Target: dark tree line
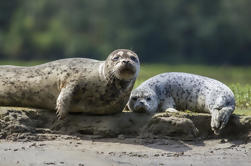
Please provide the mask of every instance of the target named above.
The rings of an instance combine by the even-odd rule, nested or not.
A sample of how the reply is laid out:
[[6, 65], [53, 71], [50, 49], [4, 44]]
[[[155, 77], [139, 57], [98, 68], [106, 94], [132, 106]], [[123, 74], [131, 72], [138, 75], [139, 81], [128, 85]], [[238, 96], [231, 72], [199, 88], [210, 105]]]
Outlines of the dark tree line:
[[144, 62], [188, 63], [221, 64], [227, 64], [246, 65], [251, 64], [251, 20], [250, 22], [251, 11], [249, 8], [251, 4], [250, 0], [180, 0], [127, 0], [125, 1], [119, 0], [14, 0], [0, 0], [0, 59], [16, 59], [20, 60], [39, 59], [54, 59], [72, 57], [88, 57], [100, 59], [104, 59], [108, 53], [117, 48], [128, 48], [136, 51]]

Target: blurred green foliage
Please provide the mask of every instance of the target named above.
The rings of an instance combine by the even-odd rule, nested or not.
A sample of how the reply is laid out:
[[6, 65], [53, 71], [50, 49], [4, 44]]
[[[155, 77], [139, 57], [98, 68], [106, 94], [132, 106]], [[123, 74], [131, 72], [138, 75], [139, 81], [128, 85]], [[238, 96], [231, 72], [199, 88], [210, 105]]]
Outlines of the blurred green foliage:
[[[238, 109], [251, 109], [251, 85], [245, 85], [245, 86], [238, 84], [231, 84], [230, 87], [234, 93], [235, 95], [236, 104]], [[251, 115], [251, 110], [250, 113]]]
[[2, 0], [0, 3], [0, 59], [17, 59], [21, 60], [38, 59], [54, 59], [70, 57], [88, 57], [100, 59], [105, 59], [108, 54], [113, 50], [119, 48], [128, 48], [137, 52], [143, 62], [189, 63], [220, 64], [251, 64], [251, 33], [250, 29], [251, 25], [250, 18], [251, 12], [250, 8], [251, 4], [250, 0], [178, 0], [155, 1], [149, 0], [129, 0], [125, 1], [113, 0], [12, 0], [6, 1]]
[[251, 76], [251, 67], [240, 67], [220, 66], [196, 65], [177, 65], [157, 64], [142, 64], [141, 67], [139, 76], [137, 79], [136, 86], [137, 86], [145, 80], [158, 74], [168, 72], [183, 72], [196, 74], [213, 78], [222, 82], [228, 85], [235, 84], [239, 83], [237, 84], [243, 85], [250, 84]]

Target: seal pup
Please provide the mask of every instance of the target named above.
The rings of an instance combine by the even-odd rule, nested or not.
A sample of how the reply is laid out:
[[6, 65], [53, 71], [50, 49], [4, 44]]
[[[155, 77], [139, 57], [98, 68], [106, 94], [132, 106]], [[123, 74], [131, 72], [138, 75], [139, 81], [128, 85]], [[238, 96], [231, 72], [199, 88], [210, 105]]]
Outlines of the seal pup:
[[187, 109], [193, 111], [211, 113], [211, 127], [215, 134], [219, 134], [221, 130], [225, 127], [228, 121], [230, 116], [233, 112], [235, 108], [235, 101], [233, 92], [227, 86], [220, 82], [216, 80], [206, 77], [193, 74], [184, 73], [176, 72], [170, 72], [157, 75], [147, 80], [134, 90], [132, 92], [128, 103], [128, 107], [131, 111], [136, 112], [143, 112], [154, 113], [158, 111], [169, 111], [174, 112], [178, 110], [185, 110]]
[[105, 61], [101, 61], [84, 58], [76, 58], [62, 59], [39, 65], [30, 67], [10, 66], [8, 65], [0, 66], [0, 106], [15, 106], [39, 108], [50, 109], [56, 109], [56, 112], [59, 119], [64, 118], [68, 112], [82, 112], [92, 114], [109, 114], [121, 112], [128, 101], [132, 89], [140, 69], [139, 57], [132, 51], [125, 49], [119, 49], [112, 52]]

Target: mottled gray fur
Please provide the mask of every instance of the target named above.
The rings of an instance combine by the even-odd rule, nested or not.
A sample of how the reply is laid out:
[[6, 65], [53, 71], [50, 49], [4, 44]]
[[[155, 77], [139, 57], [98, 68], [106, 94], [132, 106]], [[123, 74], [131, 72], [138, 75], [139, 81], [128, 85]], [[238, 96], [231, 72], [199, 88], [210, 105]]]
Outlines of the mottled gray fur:
[[101, 61], [83, 58], [77, 58], [65, 59], [54, 61], [40, 65], [29, 67], [7, 66], [0, 66], [0, 106], [15, 106], [30, 107], [50, 109], [56, 109], [59, 118], [63, 118], [67, 112], [83, 112], [93, 114], [108, 114], [120, 112], [122, 111], [128, 100], [135, 81], [139, 71], [139, 61], [137, 55], [132, 51], [124, 49], [119, 49], [111, 53], [105, 61]]
[[235, 108], [235, 101], [233, 92], [224, 84], [216, 80], [210, 78], [192, 74], [175, 72], [167, 73], [160, 74], [149, 79], [144, 82], [138, 87], [134, 90], [133, 90], [128, 103], [128, 106], [131, 111], [140, 112], [146, 112], [153, 113], [158, 111], [173, 110], [185, 110], [187, 109], [193, 111], [210, 113], [212, 117], [211, 122], [211, 127], [217, 135], [221, 129], [224, 128], [228, 121], [230, 116], [233, 112]]

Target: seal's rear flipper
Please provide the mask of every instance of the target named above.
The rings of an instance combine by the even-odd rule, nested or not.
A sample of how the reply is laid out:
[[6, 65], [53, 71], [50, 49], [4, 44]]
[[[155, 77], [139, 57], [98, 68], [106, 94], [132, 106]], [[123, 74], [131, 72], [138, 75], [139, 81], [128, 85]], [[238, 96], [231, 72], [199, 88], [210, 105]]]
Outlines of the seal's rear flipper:
[[215, 109], [212, 111], [211, 112], [211, 127], [215, 134], [218, 135], [219, 135], [221, 130], [225, 127], [230, 117], [233, 112], [235, 107], [233, 106], [226, 106], [228, 107], [224, 107], [220, 109]]

